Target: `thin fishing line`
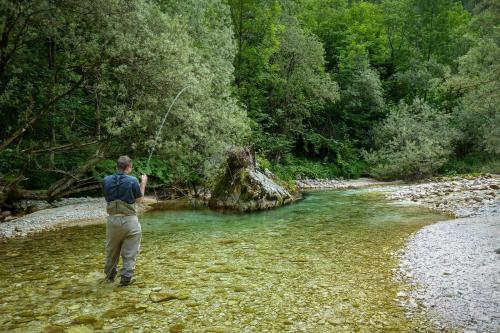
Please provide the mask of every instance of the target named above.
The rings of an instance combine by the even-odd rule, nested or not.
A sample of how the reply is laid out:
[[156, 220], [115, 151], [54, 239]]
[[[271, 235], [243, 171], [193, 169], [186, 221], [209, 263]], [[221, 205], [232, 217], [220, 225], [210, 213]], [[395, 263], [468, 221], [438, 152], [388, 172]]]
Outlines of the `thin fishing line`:
[[150, 168], [150, 161], [157, 143], [159, 137], [168, 115], [173, 106], [178, 98], [189, 86], [186, 86], [178, 93], [172, 102], [164, 117], [160, 126], [156, 134], [154, 142], [150, 150], [149, 156], [147, 162], [147, 170], [151, 169]]

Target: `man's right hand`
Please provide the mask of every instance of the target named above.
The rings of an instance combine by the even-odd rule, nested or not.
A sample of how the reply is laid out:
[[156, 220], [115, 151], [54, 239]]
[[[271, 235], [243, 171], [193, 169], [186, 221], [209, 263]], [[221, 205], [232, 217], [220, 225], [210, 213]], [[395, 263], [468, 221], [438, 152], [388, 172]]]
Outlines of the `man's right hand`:
[[143, 174], [142, 176], [141, 174], [141, 180], [140, 189], [143, 196], [135, 201], [138, 202], [143, 202], [144, 197], [145, 193], [146, 185], [148, 179], [147, 175]]

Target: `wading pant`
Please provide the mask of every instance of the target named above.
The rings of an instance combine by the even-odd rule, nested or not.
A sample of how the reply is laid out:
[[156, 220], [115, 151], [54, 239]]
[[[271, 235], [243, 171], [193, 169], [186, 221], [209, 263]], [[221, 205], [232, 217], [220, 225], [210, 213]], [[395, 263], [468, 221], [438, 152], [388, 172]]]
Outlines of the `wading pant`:
[[136, 258], [139, 251], [142, 231], [137, 216], [114, 216], [110, 215], [107, 219], [106, 240], [106, 255], [104, 271], [108, 279], [114, 279], [117, 273], [117, 265], [121, 254], [122, 260], [121, 281], [130, 281], [134, 272]]

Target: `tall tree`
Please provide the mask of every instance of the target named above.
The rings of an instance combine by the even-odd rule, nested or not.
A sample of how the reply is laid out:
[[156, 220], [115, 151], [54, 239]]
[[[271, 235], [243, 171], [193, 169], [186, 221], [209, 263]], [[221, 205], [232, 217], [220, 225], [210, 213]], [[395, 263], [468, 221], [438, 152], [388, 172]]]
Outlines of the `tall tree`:
[[499, 93], [500, 89], [500, 5], [495, 1], [481, 1], [474, 10], [476, 14], [472, 23], [479, 35], [476, 45], [470, 49], [468, 53], [458, 59], [458, 72], [448, 79], [446, 86], [456, 93], [458, 104], [455, 109], [455, 118], [456, 126], [461, 129], [462, 135], [459, 147], [459, 154], [464, 155], [471, 152], [479, 152], [495, 156], [500, 155], [500, 97]]
[[456, 57], [465, 53], [469, 45], [463, 37], [467, 31], [470, 15], [464, 10], [460, 1], [452, 0], [384, 0], [382, 6], [386, 15], [386, 22], [392, 59], [399, 68], [406, 68], [412, 58], [422, 61], [430, 61], [432, 57], [442, 64], [451, 64]]
[[[338, 99], [338, 86], [325, 71], [324, 50], [320, 41], [313, 34], [301, 28], [298, 22], [294, 17], [283, 15], [281, 21], [285, 28], [280, 37], [280, 49], [271, 59], [272, 66], [277, 69], [269, 83], [268, 100], [267, 108], [272, 121], [262, 125], [267, 133], [274, 133], [269, 138], [267, 145], [277, 157], [290, 150], [280, 145], [284, 143], [294, 147], [299, 137], [307, 146], [308, 142], [308, 133], [314, 132], [318, 129], [311, 125], [311, 120], [322, 116], [326, 107]], [[280, 140], [273, 140], [276, 134]]]

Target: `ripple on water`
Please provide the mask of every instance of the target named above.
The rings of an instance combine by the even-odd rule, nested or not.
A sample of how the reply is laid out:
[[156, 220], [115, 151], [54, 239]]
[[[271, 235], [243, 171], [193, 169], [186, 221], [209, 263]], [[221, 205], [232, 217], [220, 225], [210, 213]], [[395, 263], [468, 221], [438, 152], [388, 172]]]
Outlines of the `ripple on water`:
[[277, 331], [340, 332], [360, 331], [411, 332], [417, 330], [434, 331], [426, 321], [407, 318], [395, 299], [402, 286], [395, 282], [391, 273], [398, 265], [392, 253], [401, 247], [407, 236], [424, 225], [440, 220], [443, 216], [418, 207], [398, 207], [383, 200], [383, 194], [351, 191], [323, 191], [309, 193], [299, 203], [275, 210], [245, 215], [220, 213], [204, 210], [151, 212], [141, 217], [143, 241], [136, 269], [136, 283], [126, 288], [101, 282], [105, 231], [104, 225], [69, 228], [53, 233], [45, 233], [1, 244], [0, 259], [0, 331], [25, 332], [93, 332], [153, 332], [157, 331], [186, 332], [250, 332]]

